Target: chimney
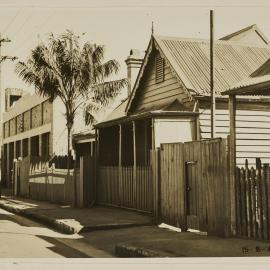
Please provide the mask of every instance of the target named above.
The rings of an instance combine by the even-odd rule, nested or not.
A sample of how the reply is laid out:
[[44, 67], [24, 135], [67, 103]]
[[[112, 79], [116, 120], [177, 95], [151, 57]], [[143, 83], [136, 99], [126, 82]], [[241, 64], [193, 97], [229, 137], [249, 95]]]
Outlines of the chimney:
[[133, 89], [138, 73], [142, 64], [143, 60], [141, 57], [140, 51], [136, 49], [131, 49], [130, 52], [130, 54], [125, 61], [127, 65], [127, 77], [129, 81], [128, 90], [128, 96], [130, 95]]

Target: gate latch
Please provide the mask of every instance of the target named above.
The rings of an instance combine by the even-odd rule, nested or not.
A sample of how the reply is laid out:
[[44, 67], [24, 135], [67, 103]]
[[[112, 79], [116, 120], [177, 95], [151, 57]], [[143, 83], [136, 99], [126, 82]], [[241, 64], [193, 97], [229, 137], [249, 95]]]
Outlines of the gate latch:
[[194, 165], [198, 162], [196, 161], [187, 161], [186, 164], [189, 165]]

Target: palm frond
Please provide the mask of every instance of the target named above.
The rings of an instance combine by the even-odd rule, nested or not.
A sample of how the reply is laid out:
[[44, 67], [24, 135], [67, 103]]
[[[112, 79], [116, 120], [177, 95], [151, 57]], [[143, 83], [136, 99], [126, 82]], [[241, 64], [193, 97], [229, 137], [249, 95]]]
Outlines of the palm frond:
[[83, 114], [86, 126], [87, 125], [93, 125], [95, 122], [96, 124], [95, 113], [101, 109], [101, 106], [94, 102], [88, 102], [88, 104], [85, 104], [83, 108]]
[[99, 65], [95, 68], [97, 79], [100, 83], [101, 82], [106, 78], [112, 75], [114, 75], [118, 73], [120, 67], [119, 63], [115, 60], [110, 60], [106, 62], [100, 65]]
[[110, 100], [111, 99], [115, 98], [126, 85], [127, 87], [128, 81], [127, 79], [119, 79], [121, 80], [108, 81], [97, 85], [93, 87], [94, 97], [94, 101], [102, 104], [106, 106]]
[[93, 46], [93, 50], [92, 54], [93, 64], [96, 66], [101, 65], [103, 60], [104, 60], [105, 48], [105, 46], [99, 45], [94, 44]]
[[119, 63], [115, 60], [104, 61], [105, 46], [94, 44], [87, 42], [80, 48], [80, 37], [69, 30], [57, 37], [51, 33], [46, 44], [41, 42], [33, 49], [27, 61], [16, 63], [15, 71], [28, 85], [34, 85], [37, 93], [47, 97], [52, 101], [59, 96], [66, 106], [66, 118], [68, 122], [73, 124], [74, 115], [83, 98], [84, 112], [84, 116], [87, 123], [93, 123], [95, 114], [102, 106], [106, 106], [110, 100], [116, 97], [124, 86], [128, 85], [126, 79], [111, 81], [107, 81], [110, 76], [116, 74], [119, 70]]

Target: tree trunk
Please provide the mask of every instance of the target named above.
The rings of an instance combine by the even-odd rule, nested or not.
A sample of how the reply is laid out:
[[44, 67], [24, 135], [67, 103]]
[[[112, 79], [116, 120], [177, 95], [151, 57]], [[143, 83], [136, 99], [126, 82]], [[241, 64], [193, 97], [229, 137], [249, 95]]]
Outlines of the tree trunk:
[[[68, 130], [68, 154], [67, 167], [68, 179], [70, 180], [70, 167], [71, 163], [70, 165], [71, 157], [71, 130], [72, 128], [69, 124], [67, 128]], [[77, 204], [77, 188], [75, 175], [73, 175], [74, 187], [74, 200], [73, 202], [75, 208]]]

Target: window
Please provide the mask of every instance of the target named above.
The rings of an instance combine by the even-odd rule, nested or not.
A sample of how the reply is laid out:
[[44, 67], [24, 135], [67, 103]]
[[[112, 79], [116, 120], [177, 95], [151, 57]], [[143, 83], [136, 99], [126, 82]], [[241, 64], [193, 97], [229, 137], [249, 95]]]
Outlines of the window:
[[156, 62], [155, 65], [156, 63], [155, 69], [156, 67], [156, 82], [163, 82], [164, 80], [164, 60], [161, 56], [157, 56], [156, 58]]
[[41, 152], [42, 150], [41, 156], [45, 157], [49, 157], [50, 139], [50, 133], [46, 133], [42, 134], [42, 147]]
[[4, 123], [4, 138], [6, 138], [10, 136], [9, 131], [9, 121], [8, 121]]
[[23, 132], [23, 114], [21, 114], [17, 116], [16, 119], [16, 127], [17, 125], [16, 129], [17, 127], [16, 133], [18, 134], [22, 132]]
[[184, 119], [156, 119], [155, 122], [154, 126], [155, 134], [155, 147], [160, 147], [161, 142], [162, 143], [174, 143], [191, 141], [195, 139], [195, 121], [192, 119], [186, 119], [182, 118]]

